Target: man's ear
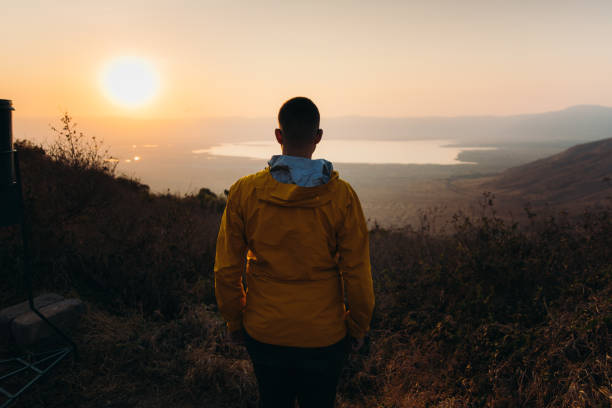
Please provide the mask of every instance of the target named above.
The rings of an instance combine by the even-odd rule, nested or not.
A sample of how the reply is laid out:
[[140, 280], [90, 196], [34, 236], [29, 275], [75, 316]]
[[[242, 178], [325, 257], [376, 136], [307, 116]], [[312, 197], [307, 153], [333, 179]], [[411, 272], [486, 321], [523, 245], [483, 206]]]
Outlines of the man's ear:
[[317, 144], [321, 141], [323, 133], [323, 131], [322, 129], [318, 129], [316, 136], [314, 140], [314, 143]]
[[275, 135], [277, 142], [281, 145], [283, 145], [283, 137], [281, 129], [277, 129], [279, 128], [275, 129]]

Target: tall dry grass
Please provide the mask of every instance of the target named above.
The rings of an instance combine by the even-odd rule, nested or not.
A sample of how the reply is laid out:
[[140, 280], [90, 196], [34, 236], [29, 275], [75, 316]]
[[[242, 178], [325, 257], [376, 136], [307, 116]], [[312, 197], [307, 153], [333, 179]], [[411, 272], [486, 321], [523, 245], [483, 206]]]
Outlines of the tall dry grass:
[[[339, 388], [338, 406], [351, 407], [608, 407], [612, 396], [612, 250], [612, 213], [608, 207], [587, 211], [578, 218], [560, 214], [530, 215], [530, 223], [519, 225], [497, 217], [491, 197], [486, 196], [480, 214], [469, 216], [458, 214], [450, 222], [433, 225], [425, 214], [419, 227], [392, 231], [378, 228], [371, 231], [371, 253], [377, 304], [372, 325], [370, 353], [351, 355]], [[185, 197], [151, 194], [144, 184], [97, 169], [80, 169], [50, 158], [41, 148], [22, 143], [17, 147], [21, 150], [27, 210], [32, 227], [36, 288], [81, 297], [90, 307], [75, 335], [82, 359], [63, 363], [34, 393], [19, 400], [19, 407], [256, 407], [256, 385], [245, 349], [227, 342], [224, 326], [213, 303], [212, 276], [215, 240], [224, 200], [205, 189]], [[4, 305], [23, 300], [19, 284], [20, 248], [17, 229], [0, 229], [0, 289]]]

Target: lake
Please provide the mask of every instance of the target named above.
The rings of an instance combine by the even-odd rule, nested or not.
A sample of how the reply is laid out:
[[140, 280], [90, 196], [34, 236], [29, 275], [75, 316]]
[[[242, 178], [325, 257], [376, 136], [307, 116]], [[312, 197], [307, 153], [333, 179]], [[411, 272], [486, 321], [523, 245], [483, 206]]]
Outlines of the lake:
[[[458, 156], [461, 151], [472, 150], [496, 150], [492, 147], [466, 147], [454, 145], [449, 140], [415, 140], [397, 141], [332, 139], [322, 141], [316, 150], [313, 158], [324, 158], [334, 163], [402, 164], [437, 164], [442, 165], [465, 164], [473, 164], [458, 160]], [[220, 143], [208, 148], [192, 150], [192, 154], [205, 154], [214, 156], [243, 157], [257, 159], [268, 159], [275, 154], [280, 154], [280, 146], [274, 141], [255, 141], [239, 143]]]
[[[117, 173], [137, 178], [150, 185], [153, 191], [193, 192], [204, 186], [220, 194], [240, 177], [263, 169], [272, 155], [280, 154], [280, 146], [273, 140], [263, 141], [244, 141], [231, 143], [220, 141], [214, 141], [205, 144], [185, 143], [170, 145], [155, 144], [121, 145], [113, 152], [119, 160]], [[355, 185], [363, 187], [364, 196], [369, 190], [380, 196], [379, 187], [405, 191], [407, 182], [432, 178], [440, 178], [485, 171], [478, 164], [457, 159], [460, 152], [479, 150], [497, 150], [490, 147], [470, 147], [458, 146], [456, 141], [439, 139], [432, 140], [384, 141], [337, 139], [326, 139], [317, 148], [313, 158], [324, 158], [330, 160], [343, 178]]]

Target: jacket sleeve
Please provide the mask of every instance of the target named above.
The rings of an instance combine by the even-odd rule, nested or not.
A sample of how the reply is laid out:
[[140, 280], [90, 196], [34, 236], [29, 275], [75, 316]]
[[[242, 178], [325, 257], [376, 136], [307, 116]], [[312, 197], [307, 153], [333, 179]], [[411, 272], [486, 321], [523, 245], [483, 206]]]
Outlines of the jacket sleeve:
[[350, 196], [343, 225], [339, 228], [338, 239], [339, 266], [344, 283], [344, 288], [349, 310], [347, 318], [348, 329], [351, 336], [355, 338], [363, 338], [368, 331], [374, 307], [374, 295], [371, 272], [369, 249], [369, 240], [367, 226], [359, 200], [355, 192], [349, 186]]
[[246, 295], [242, 281], [242, 277], [245, 266], [247, 245], [244, 230], [244, 221], [237, 206], [236, 184], [230, 190], [224, 212], [222, 217], [217, 241], [214, 271], [215, 277], [215, 295], [220, 312], [227, 323], [229, 332], [242, 328], [242, 312], [246, 304]]

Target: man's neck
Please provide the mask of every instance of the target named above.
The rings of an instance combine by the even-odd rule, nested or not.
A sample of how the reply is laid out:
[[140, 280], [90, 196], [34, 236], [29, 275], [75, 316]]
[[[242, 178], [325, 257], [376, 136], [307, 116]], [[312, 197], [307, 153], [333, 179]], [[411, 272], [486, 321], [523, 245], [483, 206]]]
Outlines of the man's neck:
[[290, 156], [299, 157], [310, 159], [312, 158], [312, 152], [303, 151], [288, 149], [283, 146], [282, 153], [284, 155]]

